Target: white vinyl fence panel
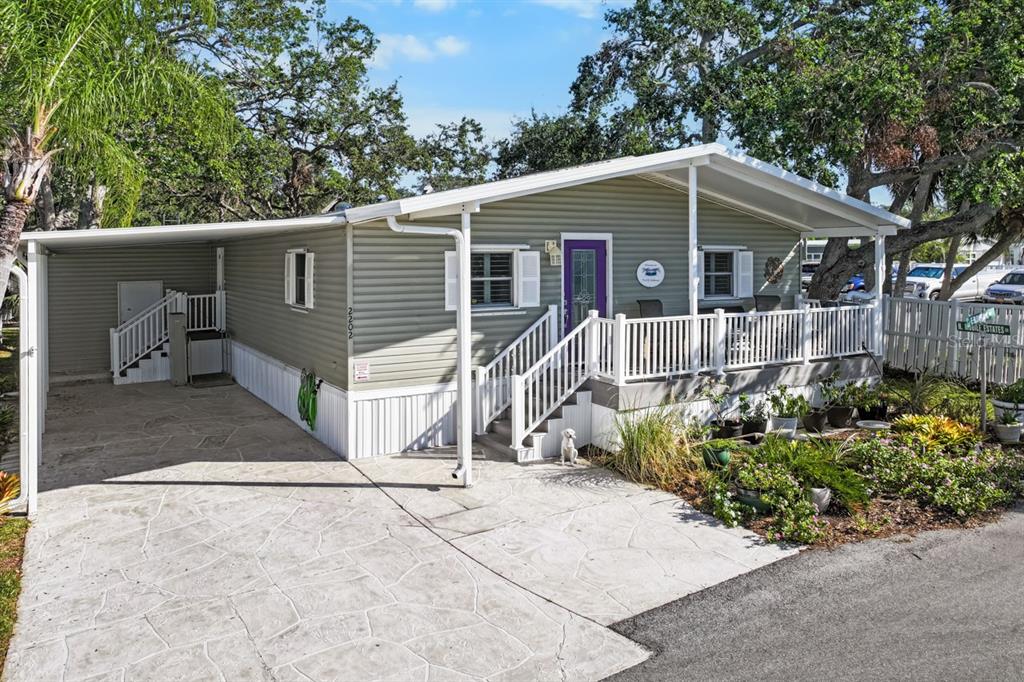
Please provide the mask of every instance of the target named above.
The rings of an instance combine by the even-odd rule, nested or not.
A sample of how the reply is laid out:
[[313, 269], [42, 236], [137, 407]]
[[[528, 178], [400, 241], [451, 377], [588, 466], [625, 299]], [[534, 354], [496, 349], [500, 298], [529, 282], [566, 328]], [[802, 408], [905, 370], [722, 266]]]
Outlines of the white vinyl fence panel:
[[[940, 376], [978, 381], [985, 371], [990, 382], [1004, 385], [1024, 377], [1024, 307], [1020, 306], [950, 301], [934, 301], [912, 298], [888, 298], [885, 307], [886, 363], [891, 367], [911, 371], [927, 371]], [[978, 345], [982, 335], [958, 331], [956, 322], [992, 309], [994, 316], [986, 322], [1010, 326], [1010, 336], [987, 334], [984, 342], [988, 345], [986, 367], [980, 367], [981, 356]]]

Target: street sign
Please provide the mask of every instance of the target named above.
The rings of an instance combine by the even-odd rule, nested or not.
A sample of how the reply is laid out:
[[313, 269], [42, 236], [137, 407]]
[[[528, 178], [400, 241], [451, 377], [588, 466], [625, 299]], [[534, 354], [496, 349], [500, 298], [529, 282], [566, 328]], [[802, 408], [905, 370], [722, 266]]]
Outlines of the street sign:
[[957, 321], [957, 330], [962, 332], [1001, 335], [1009, 336], [1011, 332], [1009, 325], [978, 322], [974, 322], [969, 320]]

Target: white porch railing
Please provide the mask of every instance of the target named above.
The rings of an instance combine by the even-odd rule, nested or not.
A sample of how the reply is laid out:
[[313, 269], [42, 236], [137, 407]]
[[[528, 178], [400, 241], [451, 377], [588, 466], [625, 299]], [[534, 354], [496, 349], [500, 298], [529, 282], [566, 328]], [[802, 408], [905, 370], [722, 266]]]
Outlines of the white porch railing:
[[477, 431], [478, 435], [486, 432], [488, 425], [510, 405], [512, 392], [512, 377], [529, 369], [557, 343], [559, 335], [558, 305], [550, 305], [546, 312], [489, 363], [476, 369]]
[[117, 327], [110, 329], [110, 344], [111, 370], [116, 376], [169, 340], [169, 314], [183, 312], [186, 316], [186, 331], [221, 330], [225, 328], [224, 322], [225, 300], [223, 290], [210, 294], [195, 295], [169, 290], [164, 297]]
[[521, 374], [512, 376], [512, 402], [511, 419], [513, 438], [513, 447], [521, 447], [524, 436], [534, 429], [589, 378], [596, 373], [597, 359], [591, 356], [597, 335], [589, 333], [601, 324], [595, 310], [591, 315], [561, 340], [531, 367]]
[[802, 308], [795, 310], [727, 314], [720, 310], [705, 315], [629, 319], [619, 314], [612, 320], [598, 318], [596, 311], [529, 368], [511, 377], [512, 447], [522, 447], [523, 439], [590, 377], [605, 377], [622, 386], [626, 382], [711, 371], [721, 372], [769, 365], [790, 364], [881, 351], [875, 347], [877, 325], [881, 323], [881, 308], [876, 304], [856, 306]]

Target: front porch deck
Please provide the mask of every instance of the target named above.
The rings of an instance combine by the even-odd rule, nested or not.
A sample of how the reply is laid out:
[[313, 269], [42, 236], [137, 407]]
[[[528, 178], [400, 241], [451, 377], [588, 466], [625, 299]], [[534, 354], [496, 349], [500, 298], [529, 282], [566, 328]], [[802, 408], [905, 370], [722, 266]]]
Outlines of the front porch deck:
[[478, 433], [483, 433], [489, 424], [507, 410], [511, 412], [512, 448], [521, 448], [522, 440], [589, 379], [600, 379], [618, 386], [638, 382], [691, 376], [706, 372], [720, 375], [732, 371], [807, 363], [869, 354], [882, 355], [882, 312], [880, 304], [830, 306], [798, 299], [798, 309], [761, 312], [727, 313], [721, 308], [710, 314], [631, 319], [621, 314], [612, 319], [598, 317], [597, 311], [556, 343], [550, 334], [552, 309], [477, 374]]

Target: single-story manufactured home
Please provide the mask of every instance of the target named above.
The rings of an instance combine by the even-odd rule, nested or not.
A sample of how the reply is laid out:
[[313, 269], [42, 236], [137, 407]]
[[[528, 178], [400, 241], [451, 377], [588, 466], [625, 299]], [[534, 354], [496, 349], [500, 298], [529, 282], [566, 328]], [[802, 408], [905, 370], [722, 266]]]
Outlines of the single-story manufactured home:
[[258, 397], [300, 423], [297, 401], [303, 369], [320, 382], [313, 434], [342, 457], [351, 459], [460, 443], [459, 477], [472, 482], [468, 445], [474, 437], [523, 462], [557, 453], [556, 432], [568, 425], [577, 430], [577, 445], [598, 441], [617, 412], [692, 397], [693, 376], [707, 372], [724, 373], [739, 391], [768, 381], [800, 386], [838, 365], [855, 376], [871, 371], [868, 360], [882, 353], [880, 297], [863, 306], [831, 307], [800, 298], [801, 239], [808, 237], [861, 237], [881, 254], [886, 236], [907, 225], [907, 220], [766, 163], [713, 144], [547, 172], [296, 219], [61, 232], [28, 232], [22, 239], [28, 302], [27, 343], [33, 419], [42, 430], [47, 389], [58, 381], [98, 380], [115, 382], [188, 381], [209, 373], [225, 373]]

